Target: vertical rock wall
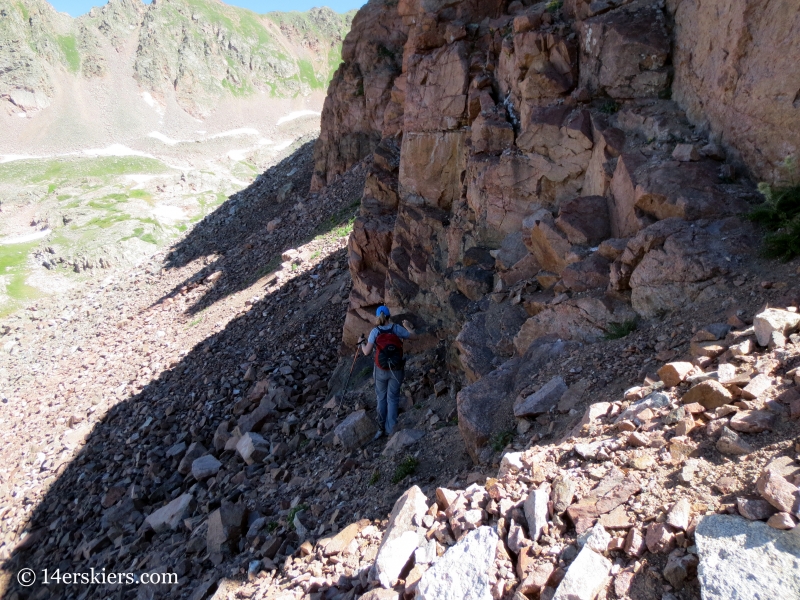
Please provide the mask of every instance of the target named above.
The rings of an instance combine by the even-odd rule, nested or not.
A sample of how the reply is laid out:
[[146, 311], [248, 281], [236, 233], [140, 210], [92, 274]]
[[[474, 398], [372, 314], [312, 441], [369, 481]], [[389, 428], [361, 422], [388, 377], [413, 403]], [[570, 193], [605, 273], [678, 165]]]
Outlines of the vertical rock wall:
[[[662, 0], [570, 0], [557, 10], [545, 3], [407, 0], [396, 3], [370, 2], [361, 12], [346, 43], [346, 60], [331, 85], [316, 153], [315, 185], [323, 185], [370, 151], [375, 156], [348, 248], [353, 285], [342, 343], [351, 348], [359, 334], [372, 328], [375, 307], [385, 302], [395, 314], [407, 314], [425, 334], [422, 344], [450, 341], [450, 362], [468, 385], [485, 377], [513, 357], [523, 357], [550, 335], [585, 342], [597, 341], [615, 323], [680, 308], [717, 294], [734, 263], [747, 227], [729, 216], [739, 214], [758, 198], [751, 183], [725, 162], [725, 155], [670, 97], [675, 71], [673, 51], [676, 27]], [[460, 421], [466, 439], [485, 440], [487, 433], [466, 418]]]
[[675, 81], [672, 96], [685, 108], [692, 122], [707, 125], [727, 148], [733, 149], [757, 178], [773, 182], [800, 179], [800, 70], [800, 0], [721, 0], [713, 3], [696, 0], [668, 0], [668, 8], [675, 21], [674, 46]]

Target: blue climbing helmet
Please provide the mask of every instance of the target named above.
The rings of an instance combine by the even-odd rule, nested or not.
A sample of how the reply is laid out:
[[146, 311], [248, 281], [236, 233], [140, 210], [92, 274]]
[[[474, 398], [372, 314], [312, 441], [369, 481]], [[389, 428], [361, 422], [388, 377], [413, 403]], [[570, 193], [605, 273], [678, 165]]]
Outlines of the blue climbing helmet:
[[380, 317], [381, 315], [385, 315], [386, 317], [390, 317], [390, 313], [389, 309], [385, 306], [381, 305], [383, 306], [378, 307], [377, 311], [376, 312], [376, 316]]

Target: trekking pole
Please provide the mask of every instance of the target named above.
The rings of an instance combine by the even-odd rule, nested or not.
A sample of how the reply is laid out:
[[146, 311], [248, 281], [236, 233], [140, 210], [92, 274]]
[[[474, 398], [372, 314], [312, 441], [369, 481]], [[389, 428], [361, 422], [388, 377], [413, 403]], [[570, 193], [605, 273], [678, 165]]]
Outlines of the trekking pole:
[[343, 388], [341, 397], [339, 403], [339, 407], [341, 404], [341, 402], [347, 390], [352, 373], [358, 357], [358, 353], [360, 349], [360, 343], [356, 347], [354, 356], [352, 364], [345, 384]]

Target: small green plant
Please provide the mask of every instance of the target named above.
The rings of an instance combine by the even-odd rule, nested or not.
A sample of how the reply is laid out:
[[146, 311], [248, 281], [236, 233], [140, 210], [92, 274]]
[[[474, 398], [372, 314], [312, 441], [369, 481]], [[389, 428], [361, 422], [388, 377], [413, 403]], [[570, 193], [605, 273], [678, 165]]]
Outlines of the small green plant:
[[360, 81], [356, 89], [355, 94], [356, 97], [363, 97], [365, 94], [363, 80], [361, 83]]
[[492, 436], [489, 443], [493, 450], [497, 452], [501, 451], [513, 440], [514, 434], [513, 430], [504, 430], [506, 431], [497, 432]]
[[356, 217], [352, 217], [351, 219], [335, 228], [331, 231], [332, 235], [337, 238], [345, 237], [349, 236], [353, 229], [355, 218]]
[[563, 4], [563, 0], [550, 0], [546, 6], [546, 10], [551, 13], [556, 13], [562, 8]]
[[290, 510], [287, 518], [290, 528], [294, 529], [294, 520], [296, 515], [301, 512], [308, 509], [308, 505], [304, 504], [299, 504]]
[[375, 470], [372, 474], [368, 483], [369, 486], [373, 486], [377, 484], [380, 479], [381, 475], [379, 470]]
[[397, 466], [392, 478], [392, 483], [396, 484], [402, 481], [407, 477], [414, 474], [420, 462], [412, 456], [406, 456]]
[[759, 190], [765, 198], [765, 202], [754, 209], [748, 215], [749, 219], [764, 226], [769, 232], [765, 237], [764, 255], [769, 258], [779, 258], [787, 261], [800, 255], [800, 185], [773, 187], [763, 183], [759, 185]]
[[638, 324], [634, 318], [620, 323], [610, 323], [608, 326], [607, 331], [604, 337], [608, 340], [620, 339], [625, 337], [637, 329]]
[[311, 254], [310, 259], [312, 261], [316, 259], [321, 255], [321, 251], [319, 249]]
[[297, 270], [298, 269], [298, 265], [296, 263], [292, 263], [291, 266], [291, 271], [293, 272]]
[[276, 521], [271, 521], [266, 525], [265, 529], [270, 533], [274, 532], [279, 526], [279, 523]]
[[599, 107], [599, 111], [605, 114], [613, 114], [619, 111], [619, 106], [616, 101], [610, 99], [606, 99]]
[[203, 317], [198, 317], [190, 322], [187, 326], [187, 329], [195, 326], [199, 324], [203, 321]]

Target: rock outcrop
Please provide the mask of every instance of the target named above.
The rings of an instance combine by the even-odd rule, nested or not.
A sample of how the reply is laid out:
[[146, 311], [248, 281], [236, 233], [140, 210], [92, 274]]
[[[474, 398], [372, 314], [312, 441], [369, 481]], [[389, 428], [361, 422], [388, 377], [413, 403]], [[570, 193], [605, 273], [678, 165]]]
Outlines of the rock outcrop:
[[[685, 108], [691, 121], [712, 131], [715, 139], [731, 151], [759, 178], [774, 182], [786, 181], [796, 177], [797, 159], [800, 147], [800, 84], [794, 67], [800, 59], [800, 17], [795, 0], [771, 0], [763, 3], [750, 0], [729, 0], [723, 10], [699, 0], [667, 0], [668, 10], [674, 19], [674, 71], [673, 98]], [[702, 43], [712, 35], [714, 44]]]
[[[592, 344], [638, 317], [652, 317], [721, 295], [743, 252], [755, 243], [750, 226], [738, 218], [759, 197], [750, 181], [736, 177], [736, 169], [721, 162], [725, 155], [703, 129], [693, 126], [678, 103], [668, 99], [675, 72], [672, 50], [685, 27], [673, 27], [672, 16], [688, 9], [648, 0], [595, 3], [569, 2], [560, 10], [546, 4], [404, 2], [371, 1], [361, 10], [346, 41], [343, 62], [330, 87], [315, 155], [315, 187], [323, 186], [371, 151], [374, 158], [349, 246], [349, 263], [353, 284], [343, 335], [343, 351], [371, 328], [375, 307], [386, 303], [394, 313], [411, 316], [429, 345], [437, 338], [450, 344], [449, 363], [473, 387], [508, 360], [522, 357], [537, 339], [550, 335]], [[468, 425], [466, 436], [484, 440], [487, 435]], [[497, 313], [511, 317], [495, 328]], [[510, 362], [501, 373], [510, 374], [515, 368]]]

